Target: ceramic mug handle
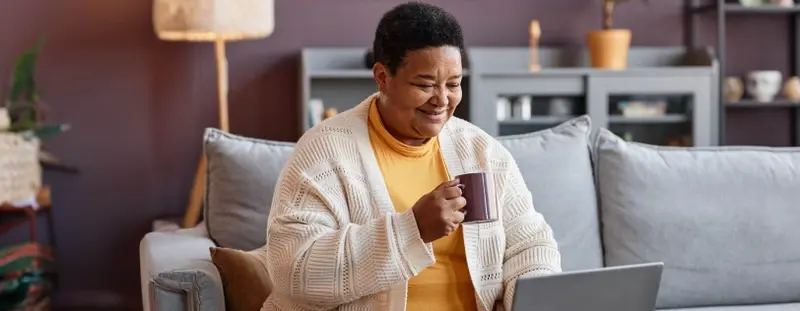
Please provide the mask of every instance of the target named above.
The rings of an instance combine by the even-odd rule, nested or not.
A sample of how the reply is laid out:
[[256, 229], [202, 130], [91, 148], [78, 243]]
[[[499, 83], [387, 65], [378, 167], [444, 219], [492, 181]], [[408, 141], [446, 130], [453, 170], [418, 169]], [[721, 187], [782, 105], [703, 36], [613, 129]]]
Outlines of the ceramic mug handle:
[[[461, 196], [464, 197], [464, 192], [466, 188], [467, 187], [463, 184], [459, 184], [456, 186], [460, 188], [462, 192]], [[465, 207], [458, 211], [460, 212], [464, 215], [466, 216], [468, 212], [465, 205]]]

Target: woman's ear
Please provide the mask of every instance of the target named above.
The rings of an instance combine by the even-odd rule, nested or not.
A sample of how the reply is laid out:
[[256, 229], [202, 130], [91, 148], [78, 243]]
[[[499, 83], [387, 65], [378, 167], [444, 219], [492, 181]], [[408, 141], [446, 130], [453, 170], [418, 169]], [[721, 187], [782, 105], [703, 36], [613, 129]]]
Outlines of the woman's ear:
[[376, 62], [373, 66], [373, 75], [376, 82], [378, 86], [378, 90], [383, 93], [387, 92], [387, 87], [389, 82], [390, 76], [386, 67], [380, 62]]

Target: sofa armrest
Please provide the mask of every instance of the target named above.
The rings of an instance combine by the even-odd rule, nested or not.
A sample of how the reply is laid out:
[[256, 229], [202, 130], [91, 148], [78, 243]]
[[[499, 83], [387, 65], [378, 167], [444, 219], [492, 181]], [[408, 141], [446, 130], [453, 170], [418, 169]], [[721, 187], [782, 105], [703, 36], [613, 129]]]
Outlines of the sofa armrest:
[[205, 227], [202, 223], [195, 228], [183, 229], [172, 232], [150, 232], [140, 241], [140, 269], [144, 311], [214, 311], [225, 310], [223, 289], [220, 275], [210, 259], [209, 248], [216, 246], [205, 231]]

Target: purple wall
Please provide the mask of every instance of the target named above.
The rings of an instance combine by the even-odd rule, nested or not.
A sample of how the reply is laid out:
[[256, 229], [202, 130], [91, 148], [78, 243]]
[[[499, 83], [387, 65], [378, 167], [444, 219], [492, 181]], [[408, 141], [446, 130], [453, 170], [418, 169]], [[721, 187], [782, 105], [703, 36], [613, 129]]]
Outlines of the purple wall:
[[[74, 124], [74, 130], [48, 142], [47, 146], [64, 160], [81, 167], [84, 174], [73, 176], [46, 173], [46, 182], [53, 184], [58, 240], [58, 262], [62, 280], [60, 305], [123, 305], [139, 307], [138, 242], [155, 217], [182, 214], [199, 154], [202, 129], [216, 123], [215, 69], [212, 45], [158, 41], [153, 33], [150, 19], [151, 0], [5, 0], [0, 14], [5, 26], [0, 28], [0, 72], [10, 72], [16, 53], [34, 42], [39, 33], [49, 36], [38, 72], [44, 100], [54, 107], [56, 118]], [[381, 13], [401, 0], [277, 0], [277, 27], [273, 36], [264, 40], [229, 44], [231, 117], [233, 133], [279, 140], [297, 139], [298, 50], [305, 46], [367, 46]], [[545, 44], [582, 44], [585, 32], [601, 25], [600, 1], [572, 0], [445, 0], [432, 2], [448, 8], [462, 21], [469, 45], [526, 45], [528, 21], [538, 18], [542, 23]], [[730, 19], [729, 53], [732, 72], [787, 67], [787, 23], [768, 17]], [[616, 26], [632, 28], [636, 45], [678, 45], [682, 43], [682, 1], [656, 1], [650, 7], [634, 2], [619, 7]], [[788, 112], [779, 110], [771, 113], [740, 112], [729, 117], [731, 143], [788, 144]], [[703, 19], [705, 43], [713, 44], [713, 23], [709, 16]], [[25, 231], [19, 229], [2, 241], [25, 239]], [[0, 74], [0, 85], [8, 85], [7, 74]]]

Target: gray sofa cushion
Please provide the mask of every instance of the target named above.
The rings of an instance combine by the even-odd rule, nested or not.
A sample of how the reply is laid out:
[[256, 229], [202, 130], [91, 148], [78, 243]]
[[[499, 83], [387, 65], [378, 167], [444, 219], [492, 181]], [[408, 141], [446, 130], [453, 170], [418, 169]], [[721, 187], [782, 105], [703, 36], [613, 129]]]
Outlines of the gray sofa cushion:
[[526, 134], [498, 137], [499, 142], [504, 145], [514, 157], [526, 183], [532, 194], [535, 207], [552, 227], [562, 255], [562, 270], [568, 271], [603, 267], [603, 260], [595, 188], [591, 165], [589, 137], [591, 126], [589, 116], [582, 116], [546, 130]]
[[249, 251], [264, 245], [266, 238], [266, 230], [267, 220], [276, 182], [284, 164], [293, 151], [294, 144], [243, 137], [224, 132], [217, 129], [210, 128], [205, 131], [204, 145], [207, 161], [207, 184], [205, 193], [204, 216], [210, 238], [219, 246]]
[[608, 131], [602, 129], [597, 136], [596, 159], [606, 265], [612, 266], [648, 262], [663, 261], [665, 266], [657, 304], [659, 308], [719, 305], [800, 302], [800, 187], [800, 148], [719, 147], [703, 148], [661, 147], [626, 142]]

